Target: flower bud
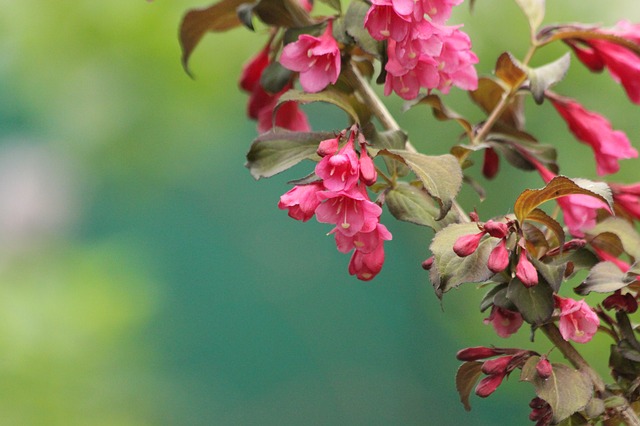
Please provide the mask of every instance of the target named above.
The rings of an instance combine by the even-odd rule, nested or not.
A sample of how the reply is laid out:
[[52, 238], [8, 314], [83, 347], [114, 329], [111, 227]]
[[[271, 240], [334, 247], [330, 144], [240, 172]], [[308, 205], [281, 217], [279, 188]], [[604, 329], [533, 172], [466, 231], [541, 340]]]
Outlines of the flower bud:
[[479, 217], [477, 213], [477, 212], [474, 211], [469, 213], [470, 220], [473, 222], [477, 222], [479, 221]]
[[470, 255], [475, 252], [479, 245], [480, 241], [486, 232], [480, 232], [476, 234], [472, 234], [464, 235], [458, 238], [453, 246], [453, 250], [457, 255], [461, 257], [465, 257]]
[[368, 154], [366, 147], [363, 145], [361, 145], [359, 162], [360, 170], [360, 179], [365, 185], [370, 186], [376, 182], [377, 178], [377, 174], [373, 160]]
[[499, 167], [499, 158], [495, 150], [491, 148], [487, 148], [484, 153], [484, 156], [482, 170], [482, 174], [488, 179], [492, 179], [498, 173]]
[[461, 350], [456, 354], [456, 358], [461, 361], [475, 361], [492, 357], [501, 353], [491, 348], [478, 346], [480, 347], [474, 347], [466, 348]]
[[502, 381], [506, 374], [494, 374], [496, 375], [491, 375], [481, 380], [476, 387], [475, 392], [479, 397], [486, 398], [495, 391], [502, 382]]
[[506, 247], [506, 242], [503, 238], [496, 247], [492, 250], [488, 259], [487, 265], [490, 270], [495, 273], [501, 272], [506, 269], [509, 264], [509, 252]]
[[434, 261], [434, 257], [432, 256], [422, 262], [422, 268], [426, 270], [430, 270], [432, 268]]
[[493, 237], [498, 238], [504, 238], [507, 236], [509, 229], [507, 224], [503, 222], [497, 222], [492, 220], [488, 220], [484, 225], [484, 229], [487, 233]]
[[323, 157], [334, 154], [338, 151], [339, 147], [339, 140], [342, 135], [338, 135], [338, 136], [334, 138], [321, 141], [319, 145], [317, 150], [317, 154], [321, 157]]
[[482, 368], [482, 372], [487, 375], [506, 374], [509, 363], [513, 360], [514, 356], [504, 356], [497, 358], [488, 360], [483, 363]]
[[536, 365], [536, 370], [538, 374], [541, 378], [545, 379], [549, 378], [552, 374], [552, 368], [551, 364], [545, 356], [543, 356]]
[[521, 280], [523, 284], [527, 287], [532, 287], [538, 284], [538, 279], [537, 270], [527, 257], [527, 253], [525, 249], [521, 250], [521, 251], [518, 263], [516, 267], [516, 274], [517, 278]]

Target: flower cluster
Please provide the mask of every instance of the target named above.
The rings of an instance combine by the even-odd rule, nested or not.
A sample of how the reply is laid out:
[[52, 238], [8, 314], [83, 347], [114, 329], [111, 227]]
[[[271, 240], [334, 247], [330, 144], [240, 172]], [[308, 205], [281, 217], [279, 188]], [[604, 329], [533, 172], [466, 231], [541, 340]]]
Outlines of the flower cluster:
[[[333, 234], [339, 251], [344, 253], [353, 252], [349, 266], [349, 273], [364, 281], [372, 280], [380, 271], [384, 262], [384, 251], [383, 242], [392, 238], [391, 234], [379, 220], [382, 210], [380, 206], [370, 200], [365, 186], [375, 183], [377, 176], [373, 161], [367, 152], [365, 139], [354, 126], [346, 143], [340, 149], [339, 144], [347, 132], [343, 132], [335, 138], [323, 141], [319, 144], [318, 153], [323, 159], [316, 165], [315, 173], [320, 180], [304, 185], [297, 185], [281, 197], [278, 205], [279, 209], [287, 209], [289, 216], [297, 220], [306, 221], [315, 215], [318, 222], [336, 225], [329, 234]], [[360, 155], [355, 151], [354, 144], [357, 137], [360, 148]]]
[[461, 31], [458, 27], [446, 26], [445, 21], [449, 18], [453, 6], [460, 4], [463, 0], [394, 0], [374, 0], [365, 18], [365, 27], [375, 40], [387, 40], [387, 53], [385, 95], [395, 92], [405, 100], [417, 98], [420, 88], [435, 89], [447, 93], [452, 85], [468, 90], [474, 90], [477, 86], [477, 75], [474, 66], [479, 60], [471, 50], [471, 42], [467, 34]]
[[279, 93], [271, 93], [265, 90], [260, 81], [264, 71], [271, 62], [270, 53], [270, 42], [263, 49], [244, 66], [239, 83], [241, 88], [250, 94], [247, 110], [247, 114], [250, 118], [258, 121], [258, 132], [263, 133], [269, 131], [274, 125], [286, 129], [296, 131], [309, 131], [310, 127], [306, 115], [300, 109], [296, 102], [285, 102], [278, 110], [274, 118], [274, 110], [281, 95], [293, 86], [289, 81]]

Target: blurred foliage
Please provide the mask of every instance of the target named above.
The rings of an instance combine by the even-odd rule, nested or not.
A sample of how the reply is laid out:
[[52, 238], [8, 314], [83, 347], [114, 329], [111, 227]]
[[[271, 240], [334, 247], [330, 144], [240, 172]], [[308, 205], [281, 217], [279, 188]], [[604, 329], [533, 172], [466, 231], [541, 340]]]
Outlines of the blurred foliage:
[[[473, 412], [465, 413], [454, 389], [455, 352], [462, 347], [489, 344], [530, 347], [526, 329], [508, 343], [496, 337], [477, 309], [482, 294], [471, 285], [447, 295], [441, 308], [419, 263], [428, 256], [429, 232], [383, 217], [395, 239], [388, 245], [385, 269], [373, 283], [364, 284], [347, 275], [348, 258], [336, 251], [324, 225], [295, 223], [275, 207], [279, 195], [287, 190], [286, 181], [306, 174], [307, 164], [267, 181], [254, 182], [242, 165], [256, 127], [244, 117], [246, 99], [235, 87], [241, 65], [264, 43], [267, 35], [242, 29], [206, 37], [189, 62], [195, 82], [181, 68], [176, 28], [184, 11], [207, 2], [82, 1], [0, 0], [0, 145], [24, 145], [43, 152], [44, 158], [62, 158], [68, 179], [54, 180], [70, 194], [61, 220], [42, 227], [37, 220], [7, 241], [10, 228], [0, 219], [0, 395], [1, 425], [279, 424], [385, 424], [476, 425], [525, 423], [532, 389], [513, 380], [485, 401], [472, 398]], [[451, 22], [464, 22], [480, 58], [479, 71], [489, 73], [501, 48], [522, 56], [527, 38], [526, 21], [513, 3], [502, 0], [478, 0], [472, 15], [462, 6]], [[638, 148], [637, 111], [607, 75], [591, 75], [575, 63], [557, 90], [612, 118], [614, 127], [625, 130]], [[569, 176], [596, 177], [589, 148], [574, 141], [548, 105], [532, 105], [527, 127], [543, 141], [559, 146], [562, 171]], [[418, 146], [433, 154], [444, 153], [461, 132], [454, 123], [435, 122], [426, 108], [400, 114], [401, 102], [389, 98], [390, 107]], [[543, 182], [504, 165], [498, 178], [485, 184], [491, 197], [481, 204], [473, 191], [463, 190], [463, 205], [477, 206], [482, 218], [509, 212], [518, 193]], [[631, 0], [618, 0], [587, 8], [581, 0], [549, 2], [547, 21], [574, 20], [612, 24], [620, 17], [639, 21], [640, 12]], [[317, 130], [334, 130], [346, 123], [341, 113], [325, 106], [305, 106]], [[458, 92], [446, 97], [446, 102], [475, 120], [481, 114]], [[34, 211], [49, 211], [36, 190], [24, 204]], [[633, 162], [625, 162], [617, 180], [638, 181]], [[551, 47], [533, 60], [535, 65], [559, 57], [564, 49]], [[0, 191], [0, 204], [13, 207], [23, 192]], [[603, 364], [595, 344], [588, 355]]]

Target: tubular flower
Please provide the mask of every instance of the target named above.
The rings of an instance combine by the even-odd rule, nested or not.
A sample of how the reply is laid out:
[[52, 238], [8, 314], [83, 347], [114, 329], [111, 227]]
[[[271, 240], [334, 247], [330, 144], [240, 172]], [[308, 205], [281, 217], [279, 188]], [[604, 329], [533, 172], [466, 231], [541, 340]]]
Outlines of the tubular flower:
[[594, 152], [598, 174], [603, 175], [617, 172], [619, 168], [618, 160], [623, 159], [638, 158], [638, 151], [632, 147], [629, 140], [624, 132], [612, 129], [611, 124], [603, 116], [587, 110], [575, 100], [551, 95], [550, 100], [558, 112], [568, 125], [570, 130], [577, 139], [591, 146]]
[[597, 315], [587, 304], [584, 300], [577, 301], [570, 298], [563, 298], [554, 294], [555, 303], [556, 307], [560, 309], [559, 329], [562, 336], [565, 340], [572, 340], [579, 343], [585, 343], [591, 340], [598, 328], [599, 324], [599, 319]]
[[630, 185], [626, 185], [614, 183], [610, 183], [609, 185], [612, 191], [616, 208], [623, 211], [624, 214], [636, 220], [640, 220], [640, 183]]
[[288, 209], [288, 215], [295, 220], [308, 221], [314, 214], [317, 207], [319, 206], [320, 202], [317, 196], [318, 192], [324, 189], [321, 182], [317, 182], [307, 185], [298, 185], [280, 197], [278, 205], [279, 209]]
[[336, 83], [341, 69], [341, 60], [339, 47], [332, 35], [332, 21], [329, 22], [324, 32], [319, 38], [306, 34], [300, 35], [297, 41], [286, 45], [283, 49], [279, 62], [286, 68], [300, 73], [300, 83], [304, 90], [312, 93], [322, 91], [327, 85]]
[[518, 331], [523, 323], [523, 319], [520, 313], [493, 305], [490, 316], [484, 320], [484, 324], [491, 324], [496, 332], [497, 335], [501, 337], [506, 338]]

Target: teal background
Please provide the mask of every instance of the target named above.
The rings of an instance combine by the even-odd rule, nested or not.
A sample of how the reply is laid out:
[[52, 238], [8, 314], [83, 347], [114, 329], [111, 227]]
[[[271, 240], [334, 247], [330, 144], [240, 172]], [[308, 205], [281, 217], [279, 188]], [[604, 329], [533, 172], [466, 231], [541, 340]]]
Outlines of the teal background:
[[[533, 345], [525, 328], [508, 341], [496, 336], [477, 309], [482, 293], [471, 284], [449, 293], [440, 305], [420, 264], [427, 256], [431, 231], [395, 221], [387, 212], [382, 219], [394, 236], [386, 245], [387, 263], [375, 281], [362, 283], [347, 274], [348, 257], [337, 252], [325, 224], [295, 222], [275, 206], [288, 180], [306, 175], [313, 165], [307, 162], [271, 179], [255, 182], [242, 165], [256, 126], [244, 117], [246, 99], [235, 83], [243, 63], [265, 43], [266, 34], [239, 29], [206, 37], [194, 54], [190, 66], [197, 79], [192, 80], [181, 70], [177, 26], [186, 9], [208, 5], [206, 1], [130, 0], [90, 1], [0, 0], [0, 229], [0, 425], [461, 425], [526, 424], [532, 388], [514, 376], [485, 401], [472, 396], [473, 411], [465, 412], [455, 391], [456, 350], [475, 345], [521, 346], [545, 352], [551, 347], [542, 337]], [[477, 0], [474, 14], [461, 6], [451, 23], [463, 23], [481, 60], [477, 70], [489, 74], [499, 53], [507, 49], [523, 57], [528, 35], [525, 19], [512, 1]], [[574, 60], [568, 77], [556, 90], [611, 118], [614, 128], [625, 130], [639, 149], [638, 111], [608, 75], [591, 75]], [[576, 142], [549, 105], [528, 104], [528, 129], [542, 141], [557, 145], [563, 174], [597, 179], [590, 149]], [[399, 99], [388, 99], [389, 106], [418, 148], [430, 154], [445, 154], [461, 133], [456, 124], [436, 122], [426, 108], [402, 113]], [[468, 187], [461, 192], [461, 204], [477, 208], [482, 218], [508, 213], [519, 191], [542, 184], [537, 175], [520, 173], [503, 162], [500, 176], [485, 185], [489, 198], [482, 203]], [[546, 22], [581, 21], [613, 25], [619, 17], [640, 22], [640, 10], [633, 0], [601, 2], [567, 1], [549, 2]], [[305, 106], [315, 130], [335, 130], [347, 124], [344, 115], [328, 106]], [[455, 89], [445, 102], [477, 121], [483, 115]], [[584, 351], [606, 373], [606, 338], [598, 339]], [[636, 161], [625, 161], [615, 181], [631, 183], [640, 180]], [[566, 49], [553, 45], [534, 57], [534, 66], [556, 58]]]

